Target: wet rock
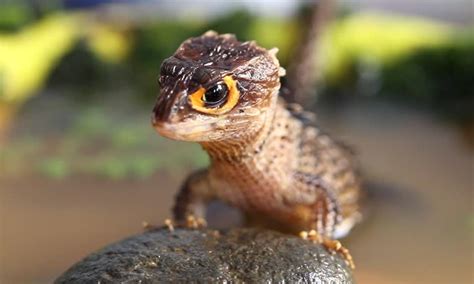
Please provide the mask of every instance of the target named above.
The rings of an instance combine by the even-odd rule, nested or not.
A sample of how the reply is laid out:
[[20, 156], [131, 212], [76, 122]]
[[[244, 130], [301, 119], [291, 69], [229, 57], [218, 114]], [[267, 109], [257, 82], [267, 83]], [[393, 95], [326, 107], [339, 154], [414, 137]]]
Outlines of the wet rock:
[[238, 282], [261, 283], [271, 281], [323, 283], [352, 283], [352, 275], [350, 269], [338, 254], [334, 255], [321, 246], [310, 243], [299, 238], [267, 230], [255, 229], [235, 229], [224, 232], [205, 230], [176, 229], [172, 232], [163, 228], [137, 235], [108, 246], [92, 254], [73, 266], [57, 279], [55, 283], [143, 283], [200, 281], [205, 282]]

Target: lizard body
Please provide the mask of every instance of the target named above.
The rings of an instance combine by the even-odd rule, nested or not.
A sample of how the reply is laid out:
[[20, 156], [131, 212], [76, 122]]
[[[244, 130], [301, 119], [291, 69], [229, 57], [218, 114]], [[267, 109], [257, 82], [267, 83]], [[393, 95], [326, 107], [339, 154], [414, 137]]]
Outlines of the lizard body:
[[211, 163], [208, 169], [200, 171], [190, 176], [178, 194], [174, 210], [176, 219], [181, 220], [190, 214], [204, 218], [206, 204], [213, 199], [219, 199], [247, 212], [266, 217], [291, 230], [314, 230], [328, 238], [338, 238], [344, 236], [360, 218], [359, 207], [360, 184], [351, 153], [317, 128], [299, 106], [286, 104], [279, 96], [280, 88], [280, 77], [285, 74], [276, 57], [276, 49], [267, 50], [258, 46], [253, 42], [240, 42], [232, 35], [219, 35], [214, 32], [208, 32], [201, 36], [187, 40], [178, 49], [175, 54], [162, 64], [160, 80], [161, 92], [154, 109], [153, 125], [160, 134], [173, 139], [198, 142], [209, 155]]

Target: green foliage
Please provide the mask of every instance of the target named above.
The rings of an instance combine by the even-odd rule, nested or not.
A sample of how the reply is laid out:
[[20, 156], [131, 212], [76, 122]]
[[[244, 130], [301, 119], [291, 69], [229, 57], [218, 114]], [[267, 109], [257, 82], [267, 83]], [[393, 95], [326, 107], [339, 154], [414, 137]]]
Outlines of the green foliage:
[[15, 31], [19, 29], [32, 21], [32, 11], [25, 6], [27, 5], [15, 3], [8, 3], [8, 0], [7, 3], [0, 4], [0, 31]]
[[78, 108], [75, 117], [65, 132], [51, 138], [25, 136], [19, 137], [5, 149], [1, 149], [0, 154], [7, 169], [1, 173], [7, 176], [23, 175], [26, 171], [32, 174], [38, 173], [50, 178], [57, 179], [65, 178], [71, 175], [92, 175], [116, 180], [127, 179], [141, 179], [149, 177], [159, 171], [164, 171], [168, 173], [179, 172], [193, 168], [202, 167], [208, 164], [208, 158], [198, 145], [167, 140], [158, 136], [150, 125], [148, 113], [149, 109], [140, 109], [132, 115], [126, 114], [131, 111], [119, 111], [106, 103], [90, 107]]
[[433, 110], [443, 116], [459, 123], [472, 122], [474, 118], [474, 39], [472, 30], [464, 33], [458, 34], [443, 44], [418, 48], [397, 60], [387, 64], [381, 64], [375, 61], [361, 59], [354, 61], [346, 68], [344, 76], [335, 81], [328, 82], [323, 91], [324, 96], [331, 96], [335, 94], [380, 96], [396, 101], [415, 105]]
[[474, 121], [474, 36], [470, 33], [456, 38], [448, 44], [437, 47], [421, 49], [407, 57], [385, 68], [382, 72], [382, 83], [381, 94], [386, 96], [430, 106], [444, 115], [459, 121]]
[[249, 35], [250, 30], [257, 20], [257, 18], [245, 10], [237, 10], [237, 11], [216, 19], [203, 27], [203, 32], [209, 30], [213, 30], [219, 33], [229, 33], [234, 34], [241, 40], [255, 40]]
[[80, 93], [82, 98], [84, 99], [93, 95], [95, 90], [102, 88], [107, 88], [112, 85], [117, 85], [122, 79], [127, 72], [121, 64], [116, 65], [104, 62], [97, 57], [86, 45], [82, 40], [60, 60], [61, 61], [52, 71], [47, 80], [47, 85], [51, 87], [65, 87], [74, 91], [69, 94], [75, 94]]
[[56, 158], [48, 158], [41, 162], [40, 165], [40, 171], [47, 176], [53, 178], [57, 179], [61, 179], [65, 177], [70, 173], [70, 169], [68, 163], [63, 159], [58, 157]]
[[287, 67], [290, 62], [292, 53], [294, 50], [299, 40], [300, 32], [301, 28], [296, 21], [292, 21], [286, 20], [284, 21], [276, 19], [259, 19], [254, 22], [249, 31], [249, 38], [256, 40], [258, 44], [268, 49], [276, 47], [279, 51], [277, 56], [282, 66]]

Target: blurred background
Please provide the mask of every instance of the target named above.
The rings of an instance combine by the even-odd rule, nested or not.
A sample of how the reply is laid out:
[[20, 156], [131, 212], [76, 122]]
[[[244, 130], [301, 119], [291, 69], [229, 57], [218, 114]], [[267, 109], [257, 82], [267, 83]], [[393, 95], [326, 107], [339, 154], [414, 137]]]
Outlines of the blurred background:
[[[197, 145], [167, 140], [158, 136], [151, 127], [150, 116], [158, 91], [157, 78], [161, 61], [172, 54], [182, 41], [211, 29], [224, 33], [234, 33], [242, 40], [255, 40], [265, 48], [278, 47], [281, 65], [291, 66], [300, 42], [308, 28], [307, 19], [313, 8], [310, 1], [260, 1], [84, 0], [1, 0], [0, 10], [0, 283], [49, 283], [76, 261], [107, 244], [142, 231], [142, 221], [158, 224], [169, 217], [174, 195], [181, 182], [191, 170], [208, 165], [208, 159]], [[472, 283], [474, 217], [473, 213], [474, 161], [474, 10], [472, 0], [401, 0], [341, 0], [331, 6], [319, 29], [323, 31], [314, 50], [318, 68], [312, 75], [316, 84], [310, 95], [297, 99], [314, 112], [324, 129], [353, 147], [358, 154], [371, 198], [367, 218], [345, 241], [356, 261], [355, 277], [359, 283]], [[207, 214], [212, 226], [219, 227], [233, 226], [240, 222], [238, 213], [215, 203]]]

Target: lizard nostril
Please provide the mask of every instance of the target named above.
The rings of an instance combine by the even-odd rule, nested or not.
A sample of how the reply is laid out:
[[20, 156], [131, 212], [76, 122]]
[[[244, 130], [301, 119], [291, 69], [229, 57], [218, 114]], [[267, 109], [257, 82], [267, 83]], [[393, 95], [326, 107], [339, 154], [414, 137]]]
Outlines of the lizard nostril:
[[173, 123], [177, 122], [182, 119], [182, 115], [183, 103], [181, 99], [185, 94], [181, 92], [162, 92], [156, 103], [153, 111], [151, 120], [154, 126], [161, 124], [166, 123]]

